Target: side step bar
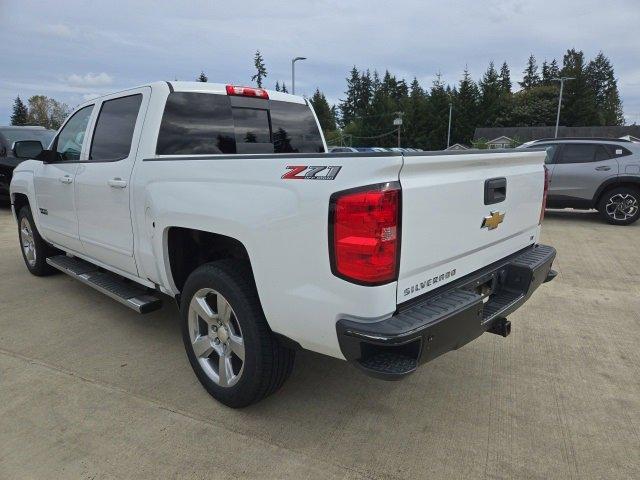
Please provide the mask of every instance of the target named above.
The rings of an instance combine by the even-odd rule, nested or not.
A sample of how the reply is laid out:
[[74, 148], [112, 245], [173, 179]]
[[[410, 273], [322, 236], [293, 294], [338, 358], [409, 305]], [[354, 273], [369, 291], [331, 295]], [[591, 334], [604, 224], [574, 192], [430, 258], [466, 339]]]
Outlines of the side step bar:
[[139, 313], [147, 313], [159, 309], [162, 304], [161, 299], [149, 293], [147, 289], [132, 282], [127, 281], [113, 273], [101, 270], [96, 266], [79, 258], [62, 255], [46, 258], [48, 264], [89, 286], [105, 294]]

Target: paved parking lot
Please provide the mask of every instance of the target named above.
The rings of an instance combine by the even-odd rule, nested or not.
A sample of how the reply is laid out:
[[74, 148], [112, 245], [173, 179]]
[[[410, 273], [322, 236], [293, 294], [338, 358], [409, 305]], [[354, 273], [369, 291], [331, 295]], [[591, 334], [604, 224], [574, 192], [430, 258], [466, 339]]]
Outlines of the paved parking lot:
[[559, 478], [640, 478], [640, 223], [630, 227], [607, 226], [591, 213], [548, 212], [542, 240], [558, 248], [557, 281], [543, 286], [527, 305], [510, 317], [514, 332], [506, 339], [487, 334], [462, 349], [435, 360], [402, 382], [387, 383], [368, 378], [343, 362], [306, 352], [300, 353], [292, 377], [281, 391], [254, 407], [235, 412], [214, 402], [197, 383], [184, 354], [177, 322], [177, 310], [169, 300], [161, 311], [142, 317], [63, 274], [41, 279], [30, 276], [23, 264], [10, 211], [2, 207], [0, 217], [0, 478], [296, 478]]

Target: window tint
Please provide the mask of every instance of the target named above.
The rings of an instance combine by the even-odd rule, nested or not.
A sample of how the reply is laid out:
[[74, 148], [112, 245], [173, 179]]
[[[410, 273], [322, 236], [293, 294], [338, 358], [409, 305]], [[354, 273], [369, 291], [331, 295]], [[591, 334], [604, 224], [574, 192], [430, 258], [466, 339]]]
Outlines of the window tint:
[[106, 101], [102, 105], [95, 127], [89, 159], [95, 161], [105, 161], [120, 160], [128, 157], [130, 153], [133, 134], [142, 98], [142, 94], [138, 94]]
[[81, 150], [89, 120], [94, 105], [90, 105], [78, 110], [69, 120], [61, 131], [55, 142], [55, 149], [59, 155], [60, 161], [79, 161]]
[[559, 146], [558, 144], [533, 144], [530, 148], [545, 148], [547, 155], [545, 159], [545, 164], [550, 164], [554, 163], [554, 158]]
[[608, 150], [608, 149], [601, 145], [598, 145], [596, 149], [594, 162], [607, 160], [612, 157], [611, 156]]
[[270, 101], [270, 110], [273, 134], [274, 151], [277, 153], [313, 153], [324, 152], [324, 148], [318, 126], [310, 109], [307, 105], [276, 101]]
[[229, 154], [236, 153], [232, 116], [229, 97], [222, 95], [185, 92], [172, 92], [167, 100], [157, 142], [156, 153], [160, 155], [203, 154]]
[[235, 136], [237, 153], [273, 153], [274, 149], [271, 143], [268, 112], [268, 110], [247, 108], [232, 108], [233, 114]]
[[596, 148], [599, 145], [591, 144], [564, 144], [558, 163], [585, 163], [594, 161]]
[[614, 145], [608, 144], [605, 146], [609, 152], [610, 157], [614, 158], [615, 157], [619, 157], [629, 155], [631, 155], [631, 152], [626, 148], [619, 145]]

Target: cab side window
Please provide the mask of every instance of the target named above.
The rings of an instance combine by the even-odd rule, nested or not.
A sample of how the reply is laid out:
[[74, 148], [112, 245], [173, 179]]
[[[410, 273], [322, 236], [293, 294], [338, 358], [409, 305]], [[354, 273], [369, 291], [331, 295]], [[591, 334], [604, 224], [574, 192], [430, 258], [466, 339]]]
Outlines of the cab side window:
[[129, 156], [135, 127], [142, 100], [142, 94], [136, 94], [103, 102], [96, 124], [93, 136], [89, 159], [94, 162], [123, 160]]
[[54, 150], [58, 153], [58, 156], [61, 161], [79, 161], [82, 147], [90, 116], [94, 106], [90, 105], [76, 111], [63, 128], [55, 141], [55, 146]]

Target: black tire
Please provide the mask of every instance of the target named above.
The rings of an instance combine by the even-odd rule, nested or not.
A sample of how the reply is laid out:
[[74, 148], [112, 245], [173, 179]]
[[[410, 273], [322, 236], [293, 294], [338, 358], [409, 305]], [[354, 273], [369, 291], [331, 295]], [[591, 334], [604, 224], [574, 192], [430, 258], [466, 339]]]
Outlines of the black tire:
[[[618, 187], [605, 192], [600, 199], [598, 203], [598, 210], [603, 219], [609, 223], [615, 225], [629, 225], [637, 221], [640, 217], [640, 189], [629, 187]], [[632, 207], [627, 207], [627, 213], [633, 213], [629, 216], [624, 214], [620, 211], [615, 211], [611, 203], [621, 201], [626, 201]]]
[[[43, 240], [37, 229], [29, 206], [23, 206], [18, 213], [18, 234], [21, 252], [26, 266], [32, 275], [41, 276], [45, 276], [53, 274], [58, 271], [46, 263], [46, 258], [57, 254], [60, 252]], [[30, 229], [33, 240], [33, 249], [35, 253], [35, 261], [27, 259], [27, 255], [24, 246], [23, 222], [27, 222]]]
[[[222, 260], [200, 266], [189, 276], [182, 292], [180, 308], [183, 340], [189, 361], [197, 377], [204, 387], [215, 399], [232, 408], [242, 408], [257, 402], [279, 389], [292, 372], [296, 352], [283, 346], [269, 328], [260, 303], [250, 267], [244, 262], [236, 260]], [[233, 386], [222, 386], [213, 381], [200, 364], [194, 350], [189, 330], [189, 307], [195, 294], [202, 289], [212, 289], [221, 294], [231, 307], [242, 332], [244, 347], [244, 359], [241, 376]]]

